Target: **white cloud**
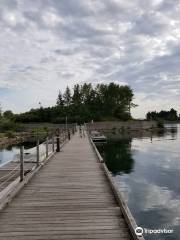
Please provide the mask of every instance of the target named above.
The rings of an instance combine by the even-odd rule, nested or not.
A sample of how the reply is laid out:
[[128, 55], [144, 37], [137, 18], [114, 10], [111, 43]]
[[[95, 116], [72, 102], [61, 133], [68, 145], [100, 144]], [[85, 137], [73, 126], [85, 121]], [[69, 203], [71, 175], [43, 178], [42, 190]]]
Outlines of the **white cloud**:
[[[0, 88], [15, 90], [21, 90], [22, 94], [28, 90], [29, 94], [35, 94], [49, 96], [42, 99], [46, 105], [55, 103], [57, 93], [59, 88], [65, 88], [66, 84], [72, 85], [77, 82], [107, 82], [114, 81], [123, 84], [128, 84], [134, 89], [135, 101], [140, 106], [132, 114], [137, 117], [143, 117], [148, 110], [159, 110], [173, 107], [178, 109], [180, 97], [180, 72], [179, 67], [180, 61], [179, 57], [180, 49], [180, 18], [179, 14], [180, 0], [159, 0], [147, 1], [135, 0], [131, 1], [115, 0], [107, 0], [100, 2], [92, 0], [60, 0], [34, 0], [30, 1], [24, 0], [1, 0], [0, 5]], [[21, 106], [21, 110], [27, 109], [29, 106], [34, 107], [34, 102], [28, 99]], [[20, 111], [19, 107], [13, 107], [15, 111]]]
[[55, 27], [59, 24], [64, 22], [62, 18], [60, 18], [56, 12], [55, 13], [54, 9], [49, 9], [45, 11], [46, 12], [42, 14], [42, 19], [46, 26], [52, 28], [50, 27]]

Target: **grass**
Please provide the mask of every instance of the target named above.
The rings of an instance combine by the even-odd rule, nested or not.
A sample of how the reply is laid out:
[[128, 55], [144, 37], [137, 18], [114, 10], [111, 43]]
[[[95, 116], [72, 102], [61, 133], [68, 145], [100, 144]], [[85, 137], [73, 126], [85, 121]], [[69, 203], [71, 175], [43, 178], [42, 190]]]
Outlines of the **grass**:
[[0, 138], [1, 138], [5, 137], [5, 133], [0, 133]]

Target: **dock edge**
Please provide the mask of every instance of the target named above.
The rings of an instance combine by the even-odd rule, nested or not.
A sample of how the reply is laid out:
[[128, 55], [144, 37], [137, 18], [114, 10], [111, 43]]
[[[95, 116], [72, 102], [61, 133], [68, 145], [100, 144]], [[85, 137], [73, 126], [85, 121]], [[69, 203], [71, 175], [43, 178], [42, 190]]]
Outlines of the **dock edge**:
[[103, 170], [107, 178], [114, 195], [117, 202], [121, 210], [124, 217], [125, 221], [129, 228], [130, 233], [134, 240], [144, 240], [146, 239], [142, 236], [137, 236], [135, 232], [135, 229], [138, 227], [136, 222], [133, 216], [132, 215], [130, 210], [127, 205], [123, 199], [122, 195], [117, 187], [117, 186], [111, 175], [111, 174], [106, 166], [103, 159], [91, 138], [87, 131], [86, 131], [90, 142], [93, 149], [98, 159], [101, 164]]

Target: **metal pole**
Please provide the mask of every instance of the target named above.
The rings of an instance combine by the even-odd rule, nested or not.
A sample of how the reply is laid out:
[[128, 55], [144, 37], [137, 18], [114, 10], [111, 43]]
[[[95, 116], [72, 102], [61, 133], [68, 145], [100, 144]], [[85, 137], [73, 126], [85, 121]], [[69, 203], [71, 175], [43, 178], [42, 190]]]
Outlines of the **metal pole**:
[[54, 153], [55, 149], [54, 140], [54, 136], [52, 136], [52, 150]]
[[70, 139], [71, 135], [70, 137], [71, 133], [70, 135], [70, 130], [68, 130], [68, 137], [69, 141]]
[[66, 117], [66, 133], [67, 131], [67, 115]]
[[56, 141], [57, 145], [56, 152], [60, 152], [60, 136], [57, 136]]
[[56, 131], [56, 152], [60, 152], [60, 129], [59, 127]]
[[77, 124], [76, 122], [75, 128], [75, 132], [77, 132], [78, 128], [77, 130]]
[[24, 177], [24, 146], [21, 146], [20, 149], [20, 181], [23, 181]]
[[39, 159], [40, 161], [39, 152], [39, 139], [37, 139], [37, 144], [36, 148], [37, 160], [36, 158], [37, 162], [36, 161], [37, 164], [37, 168], [39, 165]]
[[48, 136], [46, 139], [46, 159], [48, 156]]

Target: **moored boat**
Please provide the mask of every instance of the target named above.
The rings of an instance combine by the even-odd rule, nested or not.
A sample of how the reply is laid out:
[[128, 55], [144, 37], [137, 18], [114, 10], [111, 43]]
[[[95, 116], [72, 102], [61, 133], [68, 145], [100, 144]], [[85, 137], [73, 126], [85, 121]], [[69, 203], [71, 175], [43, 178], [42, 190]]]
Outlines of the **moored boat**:
[[106, 143], [107, 141], [107, 140], [106, 136], [105, 136], [99, 132], [97, 131], [92, 131], [91, 134], [90, 134], [93, 141], [93, 142], [97, 143], [95, 142], [100, 143]]

